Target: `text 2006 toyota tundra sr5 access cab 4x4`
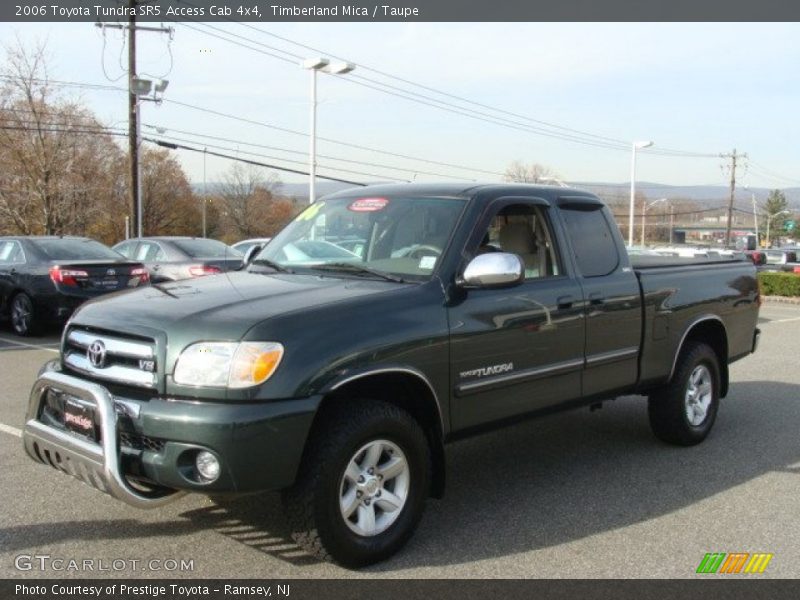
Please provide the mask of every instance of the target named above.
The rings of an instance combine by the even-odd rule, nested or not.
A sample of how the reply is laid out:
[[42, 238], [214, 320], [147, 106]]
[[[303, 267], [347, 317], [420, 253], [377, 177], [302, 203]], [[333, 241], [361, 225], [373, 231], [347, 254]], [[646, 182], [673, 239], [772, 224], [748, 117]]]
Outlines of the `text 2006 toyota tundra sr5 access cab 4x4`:
[[338, 193], [309, 206], [259, 253], [245, 270], [122, 293], [85, 304], [66, 325], [59, 360], [45, 365], [32, 390], [23, 441], [29, 455], [138, 508], [157, 507], [186, 491], [213, 494], [281, 490], [294, 539], [311, 554], [352, 567], [386, 559], [407, 541], [419, 522], [427, 496], [442, 497], [445, 478], [444, 444], [456, 438], [530, 415], [591, 404], [623, 394], [648, 395], [651, 429], [664, 442], [689, 446], [707, 437], [729, 386], [728, 365], [756, 350], [759, 295], [753, 263], [639, 256], [632, 265], [610, 212], [596, 196], [572, 189], [518, 185], [411, 185], [367, 187]]

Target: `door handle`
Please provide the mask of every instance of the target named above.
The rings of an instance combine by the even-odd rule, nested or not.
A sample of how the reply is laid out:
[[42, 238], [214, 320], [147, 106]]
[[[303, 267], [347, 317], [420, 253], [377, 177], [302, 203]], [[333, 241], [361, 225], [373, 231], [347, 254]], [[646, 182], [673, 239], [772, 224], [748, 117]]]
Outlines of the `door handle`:
[[557, 298], [557, 305], [558, 309], [567, 309], [571, 308], [574, 302], [574, 297], [570, 295], [566, 295]]
[[151, 267], [154, 271], [156, 271], [160, 269], [160, 265], [156, 264]]
[[589, 301], [590, 305], [601, 305], [605, 303], [605, 299], [603, 298], [601, 293], [597, 292], [589, 294]]

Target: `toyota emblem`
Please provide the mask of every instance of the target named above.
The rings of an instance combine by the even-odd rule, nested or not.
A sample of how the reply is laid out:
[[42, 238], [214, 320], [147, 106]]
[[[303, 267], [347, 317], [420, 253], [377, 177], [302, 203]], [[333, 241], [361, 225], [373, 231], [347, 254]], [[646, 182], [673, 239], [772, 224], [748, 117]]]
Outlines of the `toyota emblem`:
[[108, 269], [106, 275], [109, 276], [114, 276], [116, 273], [115, 269]]
[[104, 368], [106, 357], [106, 348], [102, 341], [96, 340], [90, 344], [87, 350], [87, 357], [91, 364], [96, 368]]

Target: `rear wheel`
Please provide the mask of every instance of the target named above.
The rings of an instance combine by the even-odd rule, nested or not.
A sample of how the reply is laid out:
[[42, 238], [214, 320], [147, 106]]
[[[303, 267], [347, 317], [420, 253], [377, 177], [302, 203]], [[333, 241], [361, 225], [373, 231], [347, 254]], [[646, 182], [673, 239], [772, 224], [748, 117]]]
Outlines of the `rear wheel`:
[[12, 328], [17, 335], [24, 336], [35, 335], [38, 331], [38, 325], [35, 320], [35, 313], [32, 300], [25, 292], [18, 292], [12, 299], [10, 305], [10, 315]]
[[688, 446], [702, 442], [709, 434], [716, 418], [719, 405], [720, 381], [720, 369], [717, 355], [711, 347], [706, 344], [697, 342], [689, 342], [681, 353], [672, 380], [664, 387], [650, 395], [648, 406], [649, 417], [652, 430], [659, 439], [672, 444]]
[[342, 401], [347, 404], [321, 416], [322, 422], [310, 441], [295, 485], [283, 493], [283, 502], [294, 540], [307, 551], [320, 559], [331, 560], [348, 567], [358, 567], [384, 560], [399, 550], [412, 535], [421, 517], [428, 492], [431, 472], [429, 449], [425, 435], [417, 422], [406, 412], [393, 405], [379, 401]]

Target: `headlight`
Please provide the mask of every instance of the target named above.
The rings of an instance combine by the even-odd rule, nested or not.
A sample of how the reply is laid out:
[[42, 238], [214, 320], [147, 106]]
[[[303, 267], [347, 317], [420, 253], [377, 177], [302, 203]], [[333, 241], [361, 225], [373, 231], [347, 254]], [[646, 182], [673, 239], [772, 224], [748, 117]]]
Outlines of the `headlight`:
[[277, 368], [282, 358], [284, 349], [281, 344], [273, 342], [203, 342], [190, 345], [179, 356], [174, 372], [174, 381], [179, 384], [192, 386], [211, 387], [245, 388], [260, 384], [268, 380]]

